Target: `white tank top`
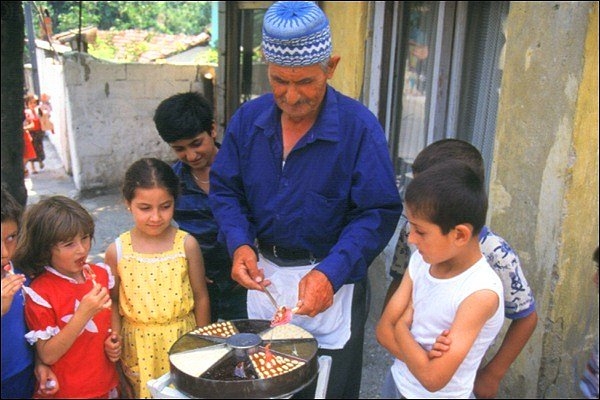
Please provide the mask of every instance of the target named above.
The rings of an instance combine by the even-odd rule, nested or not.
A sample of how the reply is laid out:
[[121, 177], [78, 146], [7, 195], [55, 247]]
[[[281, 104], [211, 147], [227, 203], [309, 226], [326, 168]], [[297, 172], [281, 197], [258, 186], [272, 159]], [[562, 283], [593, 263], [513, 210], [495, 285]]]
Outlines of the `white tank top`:
[[411, 332], [416, 341], [426, 350], [430, 350], [437, 336], [445, 329], [449, 329], [463, 300], [476, 291], [487, 289], [494, 291], [499, 297], [499, 306], [494, 315], [486, 322], [467, 355], [447, 385], [439, 391], [434, 393], [427, 391], [409, 370], [405, 363], [396, 359], [391, 369], [397, 386], [402, 395], [407, 398], [470, 398], [477, 370], [485, 353], [502, 327], [504, 320], [504, 305], [502, 284], [499, 278], [483, 257], [471, 267], [457, 276], [447, 279], [434, 278], [430, 273], [430, 265], [423, 260], [419, 252], [415, 251], [410, 260], [408, 270], [413, 281], [412, 299], [415, 311]]

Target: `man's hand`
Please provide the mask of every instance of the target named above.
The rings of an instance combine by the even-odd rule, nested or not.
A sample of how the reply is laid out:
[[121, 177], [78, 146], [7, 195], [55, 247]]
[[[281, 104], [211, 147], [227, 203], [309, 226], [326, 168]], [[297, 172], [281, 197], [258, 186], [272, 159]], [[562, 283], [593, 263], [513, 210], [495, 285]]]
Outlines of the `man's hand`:
[[319, 271], [313, 269], [301, 279], [298, 289], [298, 301], [296, 314], [305, 315], [313, 317], [329, 308], [333, 303], [334, 292], [333, 287], [326, 275]]
[[263, 286], [267, 286], [270, 282], [266, 280], [263, 283], [264, 277], [264, 271], [257, 266], [257, 256], [254, 250], [249, 245], [243, 245], [236, 249], [233, 255], [233, 262], [231, 275], [232, 279], [248, 289], [255, 290], [263, 290]]

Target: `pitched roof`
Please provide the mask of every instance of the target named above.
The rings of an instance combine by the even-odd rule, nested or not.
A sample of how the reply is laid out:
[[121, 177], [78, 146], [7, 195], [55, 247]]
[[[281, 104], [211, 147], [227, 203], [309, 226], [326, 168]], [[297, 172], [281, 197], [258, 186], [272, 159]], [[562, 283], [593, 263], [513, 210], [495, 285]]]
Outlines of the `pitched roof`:
[[[84, 42], [94, 44], [100, 41], [113, 44], [116, 49], [114, 61], [121, 61], [147, 63], [157, 62], [195, 47], [208, 45], [211, 37], [208, 33], [203, 32], [198, 35], [173, 34], [165, 34], [136, 29], [118, 31], [114, 30], [102, 31], [89, 26], [81, 31]], [[78, 33], [75, 29], [68, 32], [54, 35], [52, 40], [65, 44], [70, 44], [72, 49], [76, 49]]]

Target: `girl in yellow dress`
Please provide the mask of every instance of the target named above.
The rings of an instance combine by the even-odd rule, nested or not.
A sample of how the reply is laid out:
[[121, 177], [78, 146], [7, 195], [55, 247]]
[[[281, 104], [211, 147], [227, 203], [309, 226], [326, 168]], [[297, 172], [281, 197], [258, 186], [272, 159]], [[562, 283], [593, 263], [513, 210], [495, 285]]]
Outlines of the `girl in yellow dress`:
[[179, 188], [179, 180], [167, 163], [154, 158], [143, 158], [132, 164], [126, 172], [123, 188], [123, 193], [127, 206], [133, 217], [135, 226], [130, 230], [122, 234], [107, 248], [105, 262], [110, 265], [115, 279], [115, 284], [111, 292], [113, 303], [112, 329], [123, 339], [122, 367], [131, 398], [150, 398], [147, 382], [169, 372], [168, 350], [177, 339], [193, 329], [210, 323], [209, 299], [205, 279], [205, 271], [200, 246], [194, 237], [172, 225], [175, 201]]

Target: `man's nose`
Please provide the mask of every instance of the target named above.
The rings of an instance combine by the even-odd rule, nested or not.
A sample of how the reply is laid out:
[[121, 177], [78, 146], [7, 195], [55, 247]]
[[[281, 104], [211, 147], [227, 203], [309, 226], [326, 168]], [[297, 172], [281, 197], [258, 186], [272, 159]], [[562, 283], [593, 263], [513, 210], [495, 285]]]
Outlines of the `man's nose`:
[[294, 85], [289, 85], [286, 92], [286, 103], [291, 104], [289, 105], [294, 105], [299, 101], [301, 97]]

